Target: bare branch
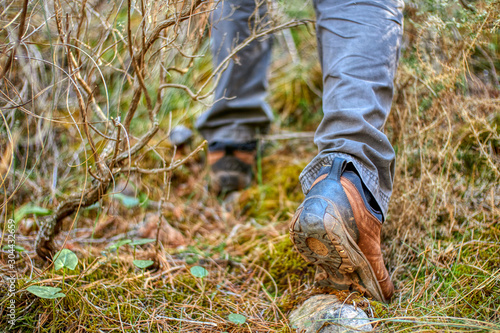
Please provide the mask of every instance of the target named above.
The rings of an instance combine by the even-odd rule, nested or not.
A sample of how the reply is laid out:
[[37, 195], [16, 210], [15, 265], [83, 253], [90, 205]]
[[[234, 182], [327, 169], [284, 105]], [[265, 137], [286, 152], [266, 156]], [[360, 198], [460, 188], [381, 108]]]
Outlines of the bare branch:
[[155, 174], [172, 171], [176, 169], [180, 166], [184, 164], [195, 155], [205, 147], [207, 143], [206, 139], [194, 150], [187, 156], [181, 160], [173, 162], [169, 167], [153, 169], [146, 169], [138, 167], [132, 167], [118, 170], [120, 171], [118, 172], [137, 172], [145, 174]]
[[3, 68], [2, 72], [0, 74], [0, 80], [4, 77], [9, 70], [13, 62], [15, 56], [16, 50], [20, 44], [22, 38], [24, 34], [25, 25], [27, 10], [28, 0], [24, 0], [23, 3], [23, 7], [21, 12], [18, 37], [16, 44], [13, 49], [12, 48], [11, 54]]

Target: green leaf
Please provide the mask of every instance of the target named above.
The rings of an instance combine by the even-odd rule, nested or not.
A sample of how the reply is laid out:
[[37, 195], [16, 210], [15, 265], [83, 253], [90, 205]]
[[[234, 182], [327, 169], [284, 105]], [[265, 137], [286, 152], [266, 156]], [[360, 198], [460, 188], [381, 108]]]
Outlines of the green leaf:
[[33, 215], [42, 216], [51, 214], [52, 212], [51, 210], [38, 206], [35, 205], [31, 203], [29, 203], [22, 206], [15, 211], [14, 215], [14, 219], [16, 223], [23, 219], [24, 218], [28, 215], [33, 214]]
[[134, 246], [143, 245], [149, 243], [154, 242], [157, 240], [155, 239], [139, 239], [132, 241], [130, 244], [130, 246]]
[[149, 201], [148, 195], [145, 193], [141, 192], [139, 195], [140, 206], [143, 207], [147, 207], [147, 205]]
[[10, 245], [6, 245], [2, 247], [2, 250], [6, 251], [10, 250], [14, 250], [18, 252], [22, 252], [27, 250], [21, 246], [15, 245], [12, 246]]
[[51, 287], [45, 286], [31, 286], [27, 288], [27, 291], [41, 298], [48, 299], [53, 299], [67, 296], [63, 293], [58, 292], [62, 289], [60, 288]]
[[26, 251], [24, 247], [16, 245], [15, 244], [14, 248], [17, 252], [21, 252]]
[[122, 205], [128, 208], [132, 208], [137, 206], [140, 204], [140, 200], [137, 198], [128, 196], [121, 193], [117, 193], [113, 195], [113, 199], [114, 198], [120, 201]]
[[132, 242], [130, 239], [124, 239], [114, 243], [110, 244], [108, 247], [109, 250], [115, 250], [122, 246], [126, 244], [128, 244]]
[[246, 317], [242, 315], [233, 313], [232, 313], [228, 315], [228, 320], [236, 324], [240, 325], [245, 323], [246, 321]]
[[195, 266], [191, 268], [190, 271], [192, 275], [199, 278], [203, 278], [207, 276], [208, 275], [208, 271], [204, 268], [200, 266]]
[[144, 269], [154, 264], [154, 261], [150, 260], [133, 260], [133, 264], [137, 267], [141, 269]]
[[75, 269], [78, 263], [78, 259], [75, 253], [68, 249], [64, 249], [60, 251], [55, 255], [54, 264], [55, 270], [57, 271], [62, 268], [67, 268], [71, 270]]

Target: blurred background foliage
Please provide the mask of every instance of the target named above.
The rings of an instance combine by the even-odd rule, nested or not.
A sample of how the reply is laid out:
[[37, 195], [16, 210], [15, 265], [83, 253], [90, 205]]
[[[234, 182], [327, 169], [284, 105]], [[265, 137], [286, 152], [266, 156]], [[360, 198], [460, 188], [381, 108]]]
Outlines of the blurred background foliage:
[[[274, 48], [268, 99], [277, 117], [269, 136], [262, 136], [255, 184], [226, 200], [215, 198], [208, 189], [203, 151], [176, 165], [204, 142], [198, 134], [186, 145], [176, 147], [168, 140], [171, 129], [180, 124], [192, 128], [196, 117], [210, 105], [210, 92], [218, 75], [213, 73], [209, 45], [208, 1], [180, 20], [190, 3], [165, 1], [101, 1], [27, 1], [25, 34], [17, 46], [23, 1], [0, 0], [0, 142], [1, 248], [6, 244], [6, 221], [13, 217], [17, 226], [17, 244], [24, 249], [17, 254], [16, 331], [97, 331], [104, 328], [131, 331], [290, 331], [286, 313], [308, 296], [320, 291], [313, 288], [314, 271], [293, 251], [287, 235], [287, 222], [303, 198], [297, 177], [316, 152], [311, 136], [321, 118], [321, 69], [318, 62], [311, 1], [277, 1], [270, 4], [271, 29], [293, 22], [273, 34]], [[336, 293], [341, 299], [364, 308], [382, 331], [462, 332], [499, 330], [500, 291], [500, 181], [500, 2], [492, 0], [421, 0], [405, 2], [405, 29], [392, 111], [385, 127], [397, 153], [395, 185], [389, 215], [383, 229], [383, 252], [398, 294], [391, 304], [383, 305], [349, 293]], [[99, 161], [110, 167], [118, 129], [134, 107], [134, 98], [137, 104], [118, 153], [137, 143], [157, 124], [157, 132], [130, 160], [131, 167], [164, 170], [155, 173], [117, 172], [106, 190], [94, 203], [76, 208], [72, 215], [62, 219], [55, 245], [75, 250], [82, 263], [64, 282], [36, 256], [34, 242], [46, 220], [72, 195], [80, 195], [105, 180], [106, 172], [97, 173]], [[137, 59], [145, 83], [143, 89], [131, 62], [130, 49], [137, 55], [158, 26], [171, 19], [176, 22], [161, 32], [149, 51]], [[32, 296], [23, 289], [34, 284], [65, 288], [67, 296], [56, 303]], [[158, 238], [158, 243], [120, 247], [107, 247], [123, 239]], [[133, 259], [154, 259], [153, 270], [144, 273], [133, 266]], [[191, 265], [205, 266], [209, 273], [203, 280], [190, 274]], [[244, 314], [247, 326], [240, 326], [227, 319], [230, 313]], [[6, 296], [0, 300], [0, 327], [6, 327]], [[0, 274], [7, 274], [7, 251], [0, 255]], [[92, 127], [89, 140], [82, 117], [85, 112]], [[112, 168], [128, 169], [128, 158]], [[8, 71], [4, 71], [14, 48], [16, 52]]]

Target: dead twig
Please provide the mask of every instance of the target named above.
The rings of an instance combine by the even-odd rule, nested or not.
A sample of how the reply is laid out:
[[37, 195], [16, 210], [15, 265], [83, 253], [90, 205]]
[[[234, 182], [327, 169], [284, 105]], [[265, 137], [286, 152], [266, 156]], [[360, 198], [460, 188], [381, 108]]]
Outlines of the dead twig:
[[15, 45], [12, 50], [7, 62], [3, 67], [2, 72], [0, 72], [0, 80], [2, 80], [11, 67], [16, 53], [16, 51], [20, 44], [24, 33], [26, 21], [27, 10], [28, 4], [28, 0], [24, 0], [23, 3], [22, 10], [20, 16], [20, 20], [18, 34], [18, 38]]

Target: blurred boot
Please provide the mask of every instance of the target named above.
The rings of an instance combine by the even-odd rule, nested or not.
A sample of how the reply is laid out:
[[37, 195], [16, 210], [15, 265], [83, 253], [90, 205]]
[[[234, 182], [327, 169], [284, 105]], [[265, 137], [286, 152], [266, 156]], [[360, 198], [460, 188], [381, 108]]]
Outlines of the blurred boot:
[[207, 155], [207, 161], [210, 168], [210, 185], [213, 191], [219, 194], [226, 194], [233, 191], [241, 190], [249, 186], [253, 177], [253, 167], [255, 163], [256, 153], [256, 141], [252, 142], [239, 144], [237, 143], [213, 143], [209, 145], [209, 151]]

